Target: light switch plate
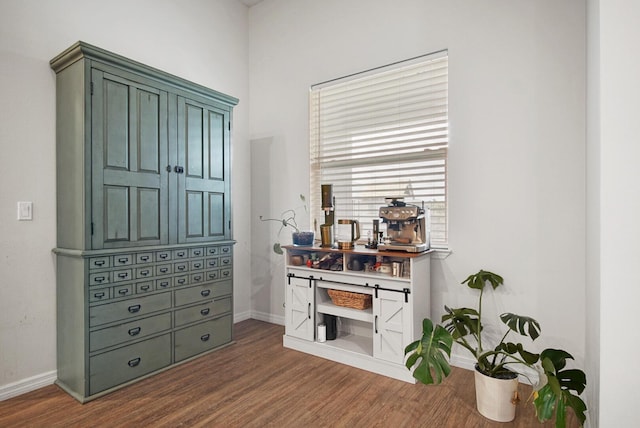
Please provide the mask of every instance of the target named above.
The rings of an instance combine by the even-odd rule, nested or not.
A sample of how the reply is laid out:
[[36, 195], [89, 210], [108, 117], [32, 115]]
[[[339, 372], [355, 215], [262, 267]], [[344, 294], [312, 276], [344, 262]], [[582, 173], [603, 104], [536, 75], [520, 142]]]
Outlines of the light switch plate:
[[19, 201], [17, 207], [18, 205], [18, 215], [17, 219], [23, 221], [21, 220], [26, 220], [28, 221], [33, 220], [33, 203], [30, 201]]

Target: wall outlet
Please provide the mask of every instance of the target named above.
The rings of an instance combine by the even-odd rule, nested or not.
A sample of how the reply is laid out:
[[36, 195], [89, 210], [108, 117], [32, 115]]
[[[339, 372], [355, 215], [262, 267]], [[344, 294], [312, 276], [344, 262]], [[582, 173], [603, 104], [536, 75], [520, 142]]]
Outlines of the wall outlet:
[[29, 201], [19, 201], [17, 204], [18, 213], [17, 218], [18, 220], [22, 221], [26, 220], [27, 221], [33, 220], [33, 203]]

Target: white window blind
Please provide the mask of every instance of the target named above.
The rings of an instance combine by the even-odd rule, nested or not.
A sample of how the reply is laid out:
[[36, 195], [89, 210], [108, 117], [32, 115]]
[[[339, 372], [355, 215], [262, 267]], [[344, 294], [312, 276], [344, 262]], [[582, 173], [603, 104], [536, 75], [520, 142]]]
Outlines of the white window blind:
[[404, 197], [405, 203], [423, 206], [430, 209], [431, 244], [434, 249], [447, 247], [447, 199], [448, 95], [448, 53], [444, 51], [345, 78], [313, 86], [310, 91], [310, 155], [311, 187], [310, 208], [314, 223], [319, 225], [324, 223], [324, 213], [321, 209], [321, 184], [332, 184], [335, 201], [335, 218], [359, 219], [363, 230], [362, 237], [366, 239], [368, 230], [372, 230], [372, 220], [378, 218], [378, 209], [385, 204], [385, 197]]

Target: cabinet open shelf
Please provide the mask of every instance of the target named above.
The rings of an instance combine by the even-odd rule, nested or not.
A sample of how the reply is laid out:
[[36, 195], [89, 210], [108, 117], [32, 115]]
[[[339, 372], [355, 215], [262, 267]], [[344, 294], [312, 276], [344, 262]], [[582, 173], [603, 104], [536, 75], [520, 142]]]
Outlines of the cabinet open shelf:
[[372, 323], [373, 321], [373, 315], [372, 308], [364, 309], [363, 310], [344, 307], [335, 305], [330, 301], [326, 302], [320, 303], [317, 306], [318, 313], [326, 314], [356, 320]]
[[348, 351], [364, 355], [373, 356], [373, 351], [372, 338], [348, 333], [339, 332], [337, 338], [333, 340], [328, 340], [318, 345], [330, 347], [338, 348], [344, 351]]

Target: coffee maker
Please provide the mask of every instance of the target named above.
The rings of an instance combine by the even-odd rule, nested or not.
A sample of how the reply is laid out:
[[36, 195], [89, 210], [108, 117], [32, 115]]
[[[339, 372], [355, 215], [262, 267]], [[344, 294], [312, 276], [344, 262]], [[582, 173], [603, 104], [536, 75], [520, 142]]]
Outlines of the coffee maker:
[[335, 202], [332, 192], [332, 184], [323, 184], [321, 187], [321, 195], [322, 205], [321, 207], [324, 212], [324, 224], [320, 225], [321, 241], [321, 247], [330, 248], [334, 246], [334, 242]]
[[379, 208], [379, 216], [387, 226], [387, 237], [378, 246], [378, 250], [393, 250], [409, 252], [422, 252], [430, 249], [429, 231], [427, 227], [428, 210], [425, 211], [424, 207], [419, 207], [415, 205], [406, 204], [401, 197], [396, 198], [386, 198], [387, 206]]

